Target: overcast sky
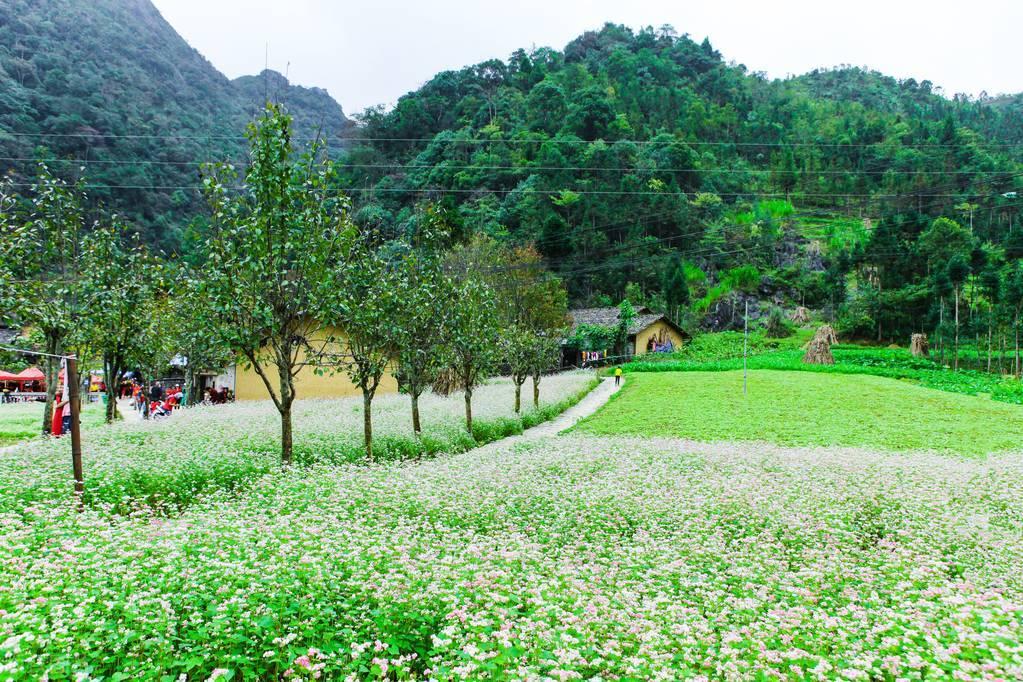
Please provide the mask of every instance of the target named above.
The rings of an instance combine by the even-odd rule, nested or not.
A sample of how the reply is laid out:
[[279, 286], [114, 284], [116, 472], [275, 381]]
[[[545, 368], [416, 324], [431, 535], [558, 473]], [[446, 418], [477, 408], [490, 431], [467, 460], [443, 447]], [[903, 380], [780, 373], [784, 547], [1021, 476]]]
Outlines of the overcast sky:
[[1023, 61], [1019, 57], [1018, 39], [1023, 28], [1023, 3], [1019, 0], [863, 0], [854, 3], [823, 0], [571, 0], [508, 0], [504, 1], [454, 0], [403, 2], [389, 0], [153, 0], [168, 21], [219, 69], [230, 77], [261, 72], [269, 43], [269, 67], [288, 74], [293, 83], [326, 88], [350, 115], [375, 104], [389, 105], [442, 70], [458, 68], [493, 57], [505, 58], [518, 47], [549, 46], [559, 49], [580, 33], [610, 21], [635, 27], [669, 24], [699, 41], [707, 36], [725, 58], [774, 77], [802, 73], [819, 66], [846, 64], [867, 66], [901, 78], [929, 79], [950, 94], [1023, 92]]

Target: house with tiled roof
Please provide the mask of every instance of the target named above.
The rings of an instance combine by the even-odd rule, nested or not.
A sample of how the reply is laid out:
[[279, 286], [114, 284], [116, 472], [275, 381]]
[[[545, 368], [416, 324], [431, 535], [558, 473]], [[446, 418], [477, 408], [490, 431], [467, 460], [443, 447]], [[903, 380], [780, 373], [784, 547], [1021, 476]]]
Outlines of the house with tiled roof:
[[[636, 316], [629, 330], [628, 342], [628, 352], [633, 355], [640, 355], [652, 352], [671, 352], [690, 340], [691, 336], [664, 314], [652, 312], [648, 307], [635, 307]], [[572, 335], [582, 325], [586, 325], [613, 328], [617, 326], [619, 321], [619, 307], [600, 307], [575, 309], [570, 311]], [[612, 352], [609, 348], [602, 351], [594, 350], [582, 350], [573, 353], [572, 364], [582, 365], [592, 363]]]

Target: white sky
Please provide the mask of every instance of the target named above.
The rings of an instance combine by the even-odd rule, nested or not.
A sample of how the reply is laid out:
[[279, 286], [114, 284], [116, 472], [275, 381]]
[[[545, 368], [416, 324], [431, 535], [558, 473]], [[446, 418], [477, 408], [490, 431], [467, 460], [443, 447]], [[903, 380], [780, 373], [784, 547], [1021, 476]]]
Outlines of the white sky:
[[606, 20], [635, 27], [668, 24], [699, 41], [707, 36], [725, 58], [778, 78], [819, 67], [846, 64], [867, 66], [897, 77], [932, 81], [950, 95], [957, 92], [998, 94], [1023, 91], [1023, 60], [1019, 59], [1018, 43], [1023, 27], [1023, 3], [1019, 0], [861, 0], [857, 2], [826, 0], [529, 0], [437, 0], [433, 1], [359, 0], [153, 0], [164, 16], [192, 46], [230, 77], [260, 72], [269, 42], [269, 67], [288, 74], [292, 83], [326, 88], [350, 115], [376, 103], [390, 105], [437, 73], [496, 57], [504, 59], [518, 47], [547, 46], [559, 49], [583, 31], [600, 27]]

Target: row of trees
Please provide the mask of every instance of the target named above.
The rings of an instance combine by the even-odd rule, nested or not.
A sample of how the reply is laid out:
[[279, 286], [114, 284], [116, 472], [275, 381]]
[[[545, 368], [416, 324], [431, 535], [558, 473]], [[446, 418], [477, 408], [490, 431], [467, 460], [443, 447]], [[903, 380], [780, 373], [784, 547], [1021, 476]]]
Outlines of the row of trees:
[[[877, 339], [904, 338], [912, 332], [929, 332], [940, 360], [958, 369], [962, 360], [961, 347], [967, 341], [976, 351], [970, 355], [975, 367], [1004, 372], [1005, 350], [1011, 351], [1011, 372], [1020, 375], [1019, 326], [1023, 305], [1023, 252], [1014, 247], [1015, 234], [1010, 232], [1004, 244], [985, 238], [967, 224], [944, 216], [929, 221], [920, 216], [906, 215], [883, 220], [872, 233], [869, 240], [835, 265], [840, 271], [851, 274], [855, 286], [848, 294], [848, 302], [840, 309], [838, 321], [843, 334]], [[970, 205], [960, 207], [968, 218]]]
[[46, 369], [47, 397], [42, 424], [43, 434], [49, 434], [61, 356], [73, 356], [102, 365], [107, 389], [106, 418], [109, 423], [118, 418], [116, 398], [119, 379], [132, 370], [146, 383], [159, 376], [178, 354], [191, 359], [186, 374], [189, 384], [194, 384], [196, 367], [222, 367], [230, 358], [229, 352], [217, 342], [218, 330], [192, 326], [194, 312], [203, 306], [194, 282], [183, 263], [168, 264], [143, 246], [118, 215], [88, 222], [86, 214], [86, 197], [81, 180], [69, 182], [56, 176], [42, 163], [27, 198], [16, 195], [7, 181], [0, 190], [0, 243], [5, 257], [0, 268], [2, 322], [26, 326]]
[[520, 388], [526, 375], [534, 378], [534, 401], [542, 372], [556, 365], [560, 339], [567, 319], [566, 295], [558, 280], [547, 275], [535, 250], [505, 248], [490, 240], [478, 240], [449, 250], [451, 235], [442, 211], [427, 206], [406, 233], [391, 239], [355, 226], [347, 197], [338, 191], [334, 165], [316, 144], [297, 158], [292, 148], [289, 117], [278, 108], [270, 106], [265, 117], [250, 128], [251, 158], [241, 191], [234, 190], [238, 179], [232, 167], [221, 165], [204, 168], [204, 186], [213, 214], [201, 287], [210, 313], [223, 326], [226, 345], [246, 358], [263, 382], [281, 417], [282, 461], [289, 463], [292, 452], [292, 413], [298, 373], [310, 365], [322, 372], [345, 372], [362, 392], [364, 407], [364, 437], [367, 454], [372, 457], [372, 402], [386, 372], [396, 371], [412, 402], [413, 430], [422, 433], [418, 399], [443, 371], [453, 376], [455, 385], [464, 391], [466, 427], [472, 433], [472, 391], [500, 365], [510, 370], [516, 384], [516, 410], [520, 409]]
[[131, 369], [151, 381], [174, 360], [186, 366], [186, 394], [194, 403], [197, 371], [224, 366], [240, 355], [255, 370], [280, 415], [282, 463], [291, 463], [293, 447], [292, 411], [300, 372], [346, 373], [363, 394], [365, 451], [372, 457], [372, 402], [386, 374], [395, 373], [411, 400], [413, 429], [418, 437], [422, 430], [418, 399], [437, 381], [464, 390], [466, 428], [472, 433], [472, 393], [493, 371], [509, 371], [515, 383], [515, 411], [521, 410], [521, 386], [532, 376], [534, 405], [538, 405], [541, 374], [557, 365], [567, 314], [567, 298], [560, 281], [547, 273], [536, 250], [509, 247], [487, 238], [456, 244], [443, 211], [427, 205], [405, 234], [384, 236], [356, 225], [330, 159], [317, 144], [301, 155], [293, 150], [290, 117], [273, 105], [249, 130], [251, 154], [243, 179], [231, 165], [209, 165], [202, 169], [204, 191], [212, 217], [201, 254], [190, 263], [161, 259], [138, 243], [116, 216], [87, 224], [83, 183], [66, 183], [42, 164], [28, 201], [6, 190], [0, 196], [4, 253], [3, 319], [32, 327], [41, 336], [48, 369], [48, 413], [57, 383], [57, 356], [70, 354], [102, 361], [108, 391], [107, 420], [115, 420], [117, 380]]

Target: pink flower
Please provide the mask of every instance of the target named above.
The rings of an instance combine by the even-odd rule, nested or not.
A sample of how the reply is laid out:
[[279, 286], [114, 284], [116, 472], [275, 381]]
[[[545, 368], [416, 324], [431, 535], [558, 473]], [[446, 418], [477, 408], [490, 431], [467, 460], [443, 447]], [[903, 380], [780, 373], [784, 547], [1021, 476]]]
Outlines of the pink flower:
[[308, 669], [312, 668], [310, 658], [306, 655], [302, 655], [295, 659], [294, 664], [302, 668]]

